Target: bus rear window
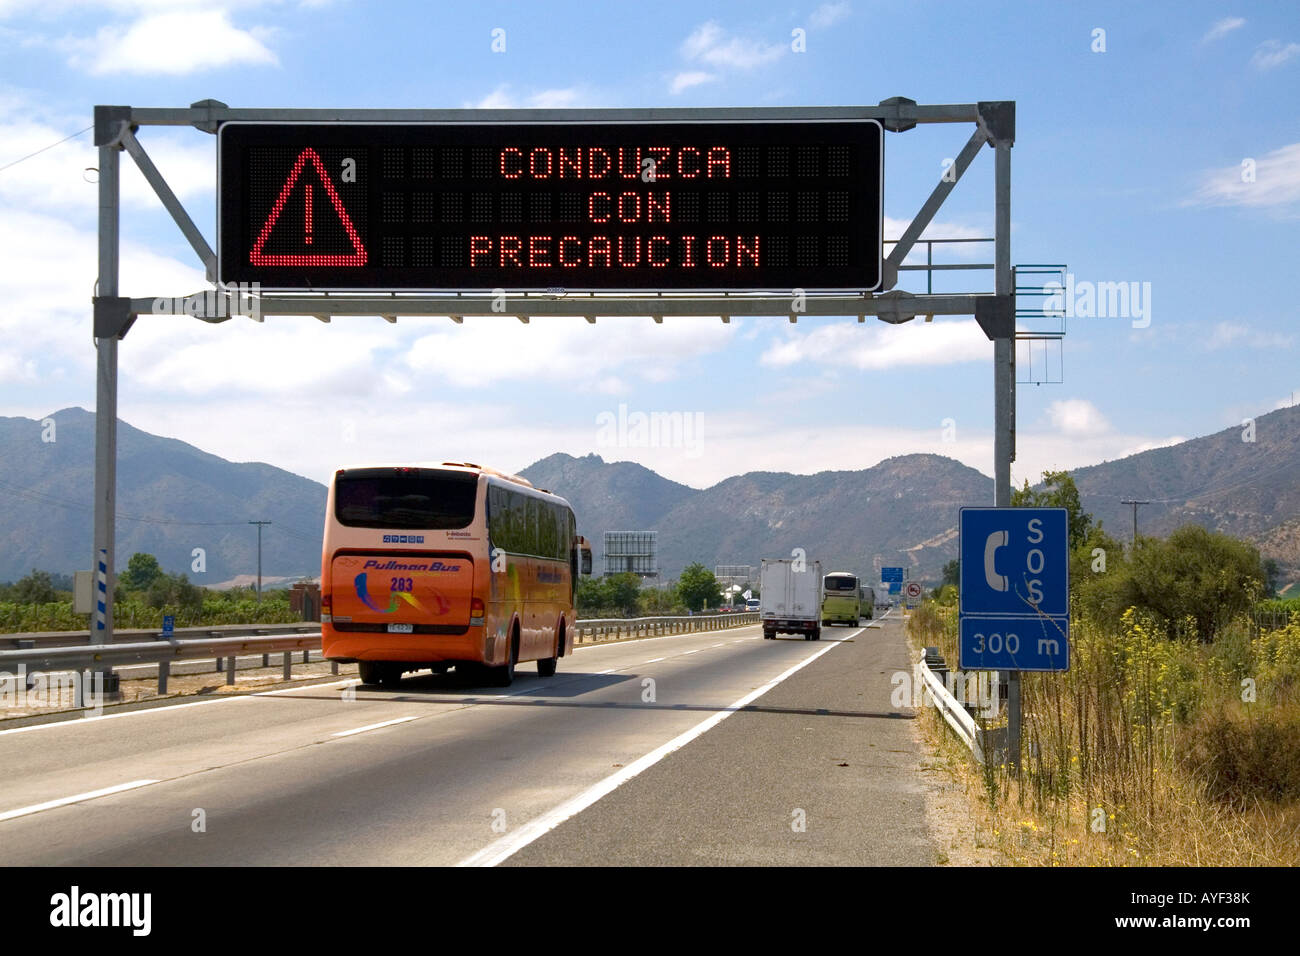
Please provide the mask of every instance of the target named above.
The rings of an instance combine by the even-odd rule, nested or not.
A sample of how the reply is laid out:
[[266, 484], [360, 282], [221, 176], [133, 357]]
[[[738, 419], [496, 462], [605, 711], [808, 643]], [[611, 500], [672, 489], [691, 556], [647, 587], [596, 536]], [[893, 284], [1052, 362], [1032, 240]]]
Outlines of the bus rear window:
[[467, 527], [474, 519], [478, 475], [470, 473], [451, 472], [428, 469], [362, 469], [343, 473], [335, 478], [335, 517], [344, 526], [383, 529], [451, 530]]
[[828, 577], [824, 578], [825, 590], [844, 591], [855, 591], [858, 586], [857, 578], [845, 577]]

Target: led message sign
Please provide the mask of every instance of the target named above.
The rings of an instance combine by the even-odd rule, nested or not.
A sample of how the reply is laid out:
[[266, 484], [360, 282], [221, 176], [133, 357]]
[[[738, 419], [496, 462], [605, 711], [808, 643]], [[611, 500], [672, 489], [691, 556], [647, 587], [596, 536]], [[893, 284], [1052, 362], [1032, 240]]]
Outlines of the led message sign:
[[257, 282], [267, 290], [627, 290], [704, 291], [877, 290], [881, 275], [883, 146], [881, 126], [876, 120], [715, 122], [346, 124], [224, 123], [218, 132], [218, 276], [223, 283]]

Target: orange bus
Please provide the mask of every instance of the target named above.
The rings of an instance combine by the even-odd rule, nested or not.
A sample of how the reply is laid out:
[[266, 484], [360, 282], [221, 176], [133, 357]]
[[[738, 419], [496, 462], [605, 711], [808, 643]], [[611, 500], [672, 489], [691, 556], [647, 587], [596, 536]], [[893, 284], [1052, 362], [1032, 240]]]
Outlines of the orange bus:
[[336, 470], [329, 488], [323, 542], [321, 584], [323, 655], [334, 662], [358, 662], [362, 683], [396, 684], [406, 672], [427, 668], [443, 674], [451, 667], [503, 687], [511, 684], [517, 663], [536, 660], [540, 676], [554, 675], [559, 658], [573, 653], [576, 578], [591, 571], [591, 549], [577, 533], [574, 513], [568, 502], [521, 478], [469, 463], [445, 462], [438, 465], [353, 467]]

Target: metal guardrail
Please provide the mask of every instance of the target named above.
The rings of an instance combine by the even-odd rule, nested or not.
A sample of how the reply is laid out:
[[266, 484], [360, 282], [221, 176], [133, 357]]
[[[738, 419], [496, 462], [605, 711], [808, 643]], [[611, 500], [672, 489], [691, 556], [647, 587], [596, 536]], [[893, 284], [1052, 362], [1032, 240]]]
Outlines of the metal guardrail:
[[942, 666], [942, 659], [935, 648], [926, 648], [918, 667], [924, 688], [930, 699], [940, 711], [944, 719], [968, 748], [979, 763], [984, 764], [986, 744], [982, 730], [965, 707], [946, 687], [943, 680], [931, 668], [931, 662]]
[[646, 637], [729, 628], [759, 623], [759, 614], [755, 612], [732, 613], [617, 619], [580, 619], [575, 622], [575, 643], [583, 643], [625, 639], [622, 635]]
[[[306, 621], [277, 624], [264, 624], [210, 625], [175, 629], [174, 635], [178, 637], [187, 636], [227, 637], [275, 635], [303, 633], [319, 633], [319, 622]], [[72, 631], [12, 633], [0, 634], [0, 648], [29, 649], [41, 647], [89, 646], [90, 634], [87, 629]], [[160, 628], [117, 629], [114, 633], [114, 644], [167, 639]]]
[[[165, 693], [172, 662], [189, 660], [216, 659], [220, 671], [223, 660], [227, 684], [234, 685], [237, 656], [262, 654], [264, 666], [269, 666], [268, 655], [283, 652], [283, 676], [290, 679], [293, 653], [301, 651], [307, 664], [310, 652], [321, 650], [320, 627], [309, 622], [300, 624], [190, 628], [176, 630], [170, 640], [162, 639], [162, 631], [146, 630], [141, 633], [156, 638], [151, 640], [129, 640], [142, 632], [127, 632], [126, 639], [103, 645], [82, 644], [39, 647], [21, 645], [12, 649], [0, 649], [0, 673], [14, 674], [23, 667], [28, 673], [82, 671], [138, 664], [157, 664], [159, 693]], [[586, 635], [589, 643], [738, 627], [758, 622], [756, 613], [579, 620], [575, 622], [575, 644]], [[17, 641], [58, 635], [11, 635]], [[206, 636], [180, 638], [175, 635], [197, 633]], [[89, 637], [73, 631], [74, 636]], [[338, 673], [336, 662], [331, 669]]]

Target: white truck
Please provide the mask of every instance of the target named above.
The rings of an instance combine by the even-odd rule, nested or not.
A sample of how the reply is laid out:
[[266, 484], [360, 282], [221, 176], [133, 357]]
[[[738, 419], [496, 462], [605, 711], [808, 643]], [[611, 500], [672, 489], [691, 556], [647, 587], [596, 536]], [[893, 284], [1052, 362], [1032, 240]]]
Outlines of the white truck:
[[807, 640], [820, 640], [821, 588], [823, 576], [820, 562], [796, 562], [791, 559], [762, 559], [760, 576], [761, 618], [764, 639], [774, 639], [778, 633], [800, 634]]

